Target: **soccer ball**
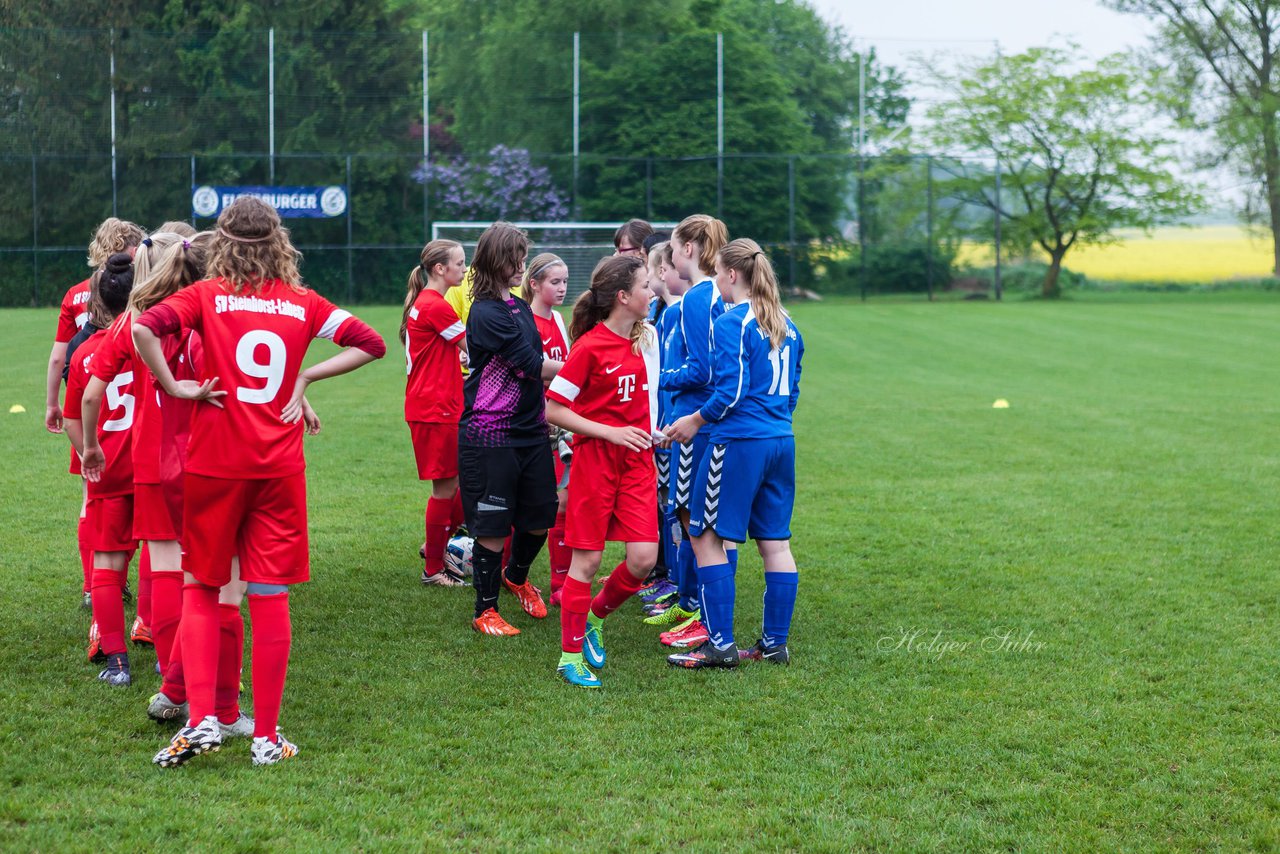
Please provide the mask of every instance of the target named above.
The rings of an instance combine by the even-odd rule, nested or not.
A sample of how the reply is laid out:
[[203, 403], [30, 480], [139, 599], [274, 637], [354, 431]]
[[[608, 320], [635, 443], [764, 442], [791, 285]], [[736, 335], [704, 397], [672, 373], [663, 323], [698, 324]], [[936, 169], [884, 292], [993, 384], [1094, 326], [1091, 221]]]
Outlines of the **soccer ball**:
[[474, 539], [468, 536], [455, 536], [450, 539], [446, 548], [445, 561], [452, 571], [468, 578], [472, 576], [472, 558]]

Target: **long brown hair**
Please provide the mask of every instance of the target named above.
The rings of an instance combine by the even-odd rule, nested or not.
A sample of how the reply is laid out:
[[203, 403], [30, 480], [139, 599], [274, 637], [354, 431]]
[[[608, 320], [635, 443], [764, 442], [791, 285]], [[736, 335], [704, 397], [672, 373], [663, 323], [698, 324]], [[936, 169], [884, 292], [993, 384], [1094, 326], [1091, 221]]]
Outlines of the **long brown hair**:
[[[598, 263], [592, 273], [589, 288], [575, 300], [569, 332], [571, 340], [575, 341], [609, 316], [615, 304], [618, 293], [630, 291], [634, 284], [636, 270], [644, 270], [644, 260], [637, 256], [608, 256]], [[647, 333], [646, 321], [640, 320], [634, 324], [629, 337], [632, 343], [634, 352], [639, 353]]]
[[146, 278], [140, 278], [130, 296], [129, 307], [135, 316], [155, 305], [182, 289], [203, 278], [210, 244], [214, 235], [210, 232], [202, 232], [190, 238], [182, 238], [173, 243], [157, 261], [153, 262]]
[[276, 210], [265, 202], [250, 196], [240, 196], [220, 213], [210, 246], [208, 264], [208, 277], [213, 278], [222, 277], [236, 292], [259, 291], [267, 281], [279, 279], [296, 291], [305, 292], [298, 267], [301, 255], [290, 242], [288, 229], [283, 226]]
[[446, 239], [438, 239], [430, 242], [421, 251], [419, 264], [409, 273], [407, 281], [407, 292], [403, 307], [402, 320], [400, 327], [399, 337], [402, 344], [406, 343], [407, 327], [410, 312], [418, 297], [427, 284], [432, 270], [438, 265], [448, 265], [453, 250], [463, 248], [459, 242]]
[[122, 220], [115, 217], [110, 217], [102, 222], [95, 231], [88, 248], [88, 265], [95, 270], [101, 269], [112, 254], [123, 252], [139, 245], [146, 235], [143, 229], [134, 223]]
[[496, 221], [483, 232], [478, 241], [471, 263], [473, 299], [499, 299], [502, 291], [521, 267], [528, 252], [529, 242], [525, 232], [506, 221]]
[[697, 243], [699, 248], [699, 269], [705, 273], [713, 272], [716, 256], [729, 240], [726, 225], [720, 220], [705, 214], [695, 214], [686, 218], [673, 230], [672, 237], [684, 243]]
[[756, 242], [748, 238], [739, 238], [727, 244], [720, 252], [720, 262], [725, 268], [737, 271], [747, 283], [749, 303], [759, 325], [769, 338], [773, 348], [778, 349], [787, 337], [786, 312], [782, 309], [778, 284], [770, 259]]

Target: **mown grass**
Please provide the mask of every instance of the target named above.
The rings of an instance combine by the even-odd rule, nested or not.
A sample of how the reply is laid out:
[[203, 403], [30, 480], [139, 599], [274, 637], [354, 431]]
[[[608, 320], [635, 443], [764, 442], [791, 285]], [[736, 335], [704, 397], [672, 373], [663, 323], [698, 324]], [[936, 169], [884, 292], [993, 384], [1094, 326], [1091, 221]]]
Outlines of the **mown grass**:
[[[556, 682], [557, 624], [515, 617], [525, 634], [502, 642], [469, 632], [469, 592], [422, 589], [416, 582], [423, 488], [415, 479], [401, 411], [402, 367], [397, 359], [312, 389], [326, 431], [308, 442], [314, 581], [294, 591], [295, 651], [281, 727], [304, 751], [291, 765], [254, 770], [242, 743], [174, 772], [154, 770], [148, 759], [169, 734], [143, 715], [154, 680], [144, 674], [132, 690], [107, 690], [84, 661], [73, 530], [79, 487], [65, 472], [65, 440], [42, 433], [39, 390], [53, 312], [0, 312], [0, 432], [4, 447], [0, 646], [0, 847], [6, 850], [188, 848], [272, 849], [1119, 850], [1280, 848], [1275, 680], [1280, 623], [1276, 618], [1277, 417], [1280, 299], [1143, 299], [939, 304], [826, 302], [793, 309], [807, 346], [798, 423], [799, 486], [794, 546], [802, 574], [790, 669], [756, 666], [729, 673], [671, 672], [631, 604], [610, 621], [606, 689], [592, 694]], [[760, 619], [759, 558], [747, 555], [740, 574], [738, 633], [749, 640]], [[397, 313], [382, 307], [362, 312], [391, 338]]]

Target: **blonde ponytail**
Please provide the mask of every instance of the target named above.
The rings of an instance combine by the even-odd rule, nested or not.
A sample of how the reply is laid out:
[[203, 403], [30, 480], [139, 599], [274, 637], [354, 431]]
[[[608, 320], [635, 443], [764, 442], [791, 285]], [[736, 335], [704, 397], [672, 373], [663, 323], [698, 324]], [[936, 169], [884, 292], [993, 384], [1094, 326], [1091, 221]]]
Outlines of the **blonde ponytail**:
[[725, 268], [737, 271], [748, 284], [748, 298], [758, 324], [768, 337], [774, 350], [779, 348], [787, 337], [786, 313], [781, 306], [780, 293], [776, 277], [770, 259], [756, 242], [748, 238], [739, 238], [727, 244], [719, 253], [720, 262]]

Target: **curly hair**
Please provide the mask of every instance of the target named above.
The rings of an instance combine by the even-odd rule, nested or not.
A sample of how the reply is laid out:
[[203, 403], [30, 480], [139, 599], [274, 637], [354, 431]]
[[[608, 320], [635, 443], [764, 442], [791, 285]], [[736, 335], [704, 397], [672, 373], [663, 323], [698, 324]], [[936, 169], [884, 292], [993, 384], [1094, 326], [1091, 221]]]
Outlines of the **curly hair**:
[[102, 269], [111, 255], [126, 251], [141, 244], [146, 235], [143, 229], [134, 223], [122, 220], [115, 217], [110, 217], [102, 222], [95, 231], [88, 248], [87, 266], [95, 270]]
[[283, 226], [276, 210], [264, 201], [250, 196], [241, 196], [223, 210], [218, 219], [208, 252], [207, 271], [208, 278], [222, 278], [237, 292], [260, 291], [267, 282], [279, 279], [296, 291], [305, 292], [298, 266], [301, 255], [291, 243], [288, 229]]

